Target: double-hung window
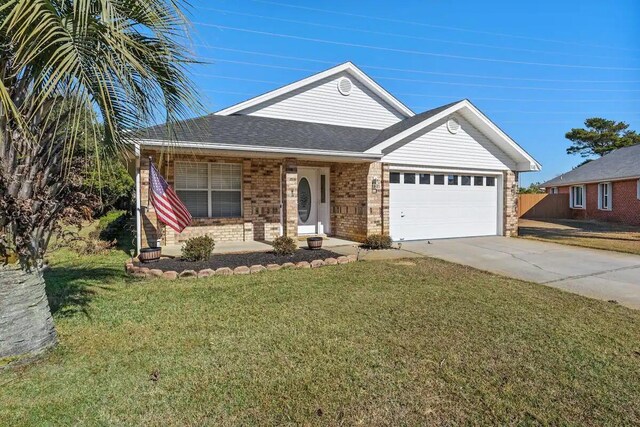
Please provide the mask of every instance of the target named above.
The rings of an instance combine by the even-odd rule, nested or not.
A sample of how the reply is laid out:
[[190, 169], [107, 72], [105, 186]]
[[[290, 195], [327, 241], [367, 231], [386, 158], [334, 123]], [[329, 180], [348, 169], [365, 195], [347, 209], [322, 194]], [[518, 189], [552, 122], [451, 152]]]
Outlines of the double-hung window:
[[583, 209], [585, 206], [585, 186], [572, 186], [570, 189], [570, 208]]
[[203, 163], [175, 162], [175, 190], [193, 217], [229, 218], [242, 216], [242, 196], [241, 192], [242, 178], [241, 164], [225, 163]]
[[598, 209], [603, 210], [612, 210], [612, 183], [599, 183], [598, 186]]

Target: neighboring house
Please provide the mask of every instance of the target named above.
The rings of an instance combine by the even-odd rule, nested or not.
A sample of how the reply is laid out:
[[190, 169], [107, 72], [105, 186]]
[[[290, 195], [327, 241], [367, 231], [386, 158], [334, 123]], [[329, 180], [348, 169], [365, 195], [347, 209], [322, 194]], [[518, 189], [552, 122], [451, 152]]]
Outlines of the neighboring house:
[[569, 194], [569, 201], [573, 217], [579, 219], [590, 219], [619, 222], [634, 225], [640, 225], [640, 145], [634, 145], [616, 150], [602, 157], [585, 164], [542, 184], [543, 188], [550, 194]]
[[[372, 233], [390, 234], [394, 240], [404, 240], [486, 235], [511, 235], [517, 232], [516, 196], [519, 172], [540, 170], [540, 165], [508, 136], [467, 100], [458, 101], [417, 115], [354, 65], [348, 62], [209, 115], [186, 121], [170, 142], [164, 126], [149, 127], [141, 135], [138, 148], [138, 192], [141, 245], [147, 245], [159, 238], [164, 245], [177, 244], [192, 236], [208, 233], [218, 240], [270, 240], [282, 234], [289, 236], [324, 234], [360, 241]], [[194, 216], [193, 224], [179, 235], [168, 228], [161, 234], [152, 207], [147, 205], [148, 183], [148, 159], [150, 155]]]

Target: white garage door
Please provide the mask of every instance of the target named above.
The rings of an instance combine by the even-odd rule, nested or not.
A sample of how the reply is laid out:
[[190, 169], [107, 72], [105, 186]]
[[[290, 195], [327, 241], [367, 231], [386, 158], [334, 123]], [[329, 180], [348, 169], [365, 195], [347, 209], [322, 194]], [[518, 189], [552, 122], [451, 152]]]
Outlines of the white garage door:
[[390, 235], [395, 240], [413, 240], [494, 235], [498, 234], [498, 177], [489, 175], [459, 175], [435, 173], [426, 173], [392, 170], [390, 174]]

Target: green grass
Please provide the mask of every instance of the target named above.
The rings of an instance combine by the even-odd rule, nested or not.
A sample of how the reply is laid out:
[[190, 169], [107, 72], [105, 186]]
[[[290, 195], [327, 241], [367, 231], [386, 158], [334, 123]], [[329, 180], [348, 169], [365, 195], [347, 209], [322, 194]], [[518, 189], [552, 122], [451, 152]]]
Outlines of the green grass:
[[0, 372], [0, 425], [293, 425], [558, 424], [627, 425], [640, 423], [640, 312], [602, 302], [436, 260], [424, 259], [389, 262], [363, 262], [314, 270], [294, 270], [235, 277], [215, 277], [208, 280], [143, 282], [127, 279], [122, 272], [123, 251], [89, 259], [61, 251], [52, 257], [53, 268], [47, 277], [61, 345], [34, 364]]
[[614, 251], [640, 255], [640, 227], [611, 223], [581, 220], [520, 220], [520, 237], [529, 239], [589, 248]]

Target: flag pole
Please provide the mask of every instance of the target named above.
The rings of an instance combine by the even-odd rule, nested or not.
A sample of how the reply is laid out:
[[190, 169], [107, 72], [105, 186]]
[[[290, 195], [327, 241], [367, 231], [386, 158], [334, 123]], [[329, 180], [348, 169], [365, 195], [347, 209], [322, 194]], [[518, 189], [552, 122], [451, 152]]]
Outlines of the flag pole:
[[[156, 213], [156, 229], [158, 233], [157, 232], [156, 241], [156, 247], [160, 247], [161, 245], [162, 236], [163, 232], [162, 226], [158, 217], [157, 212]], [[151, 185], [149, 185], [148, 194], [148, 206], [151, 205]], [[153, 160], [152, 156], [149, 156], [149, 172], [153, 166]]]

